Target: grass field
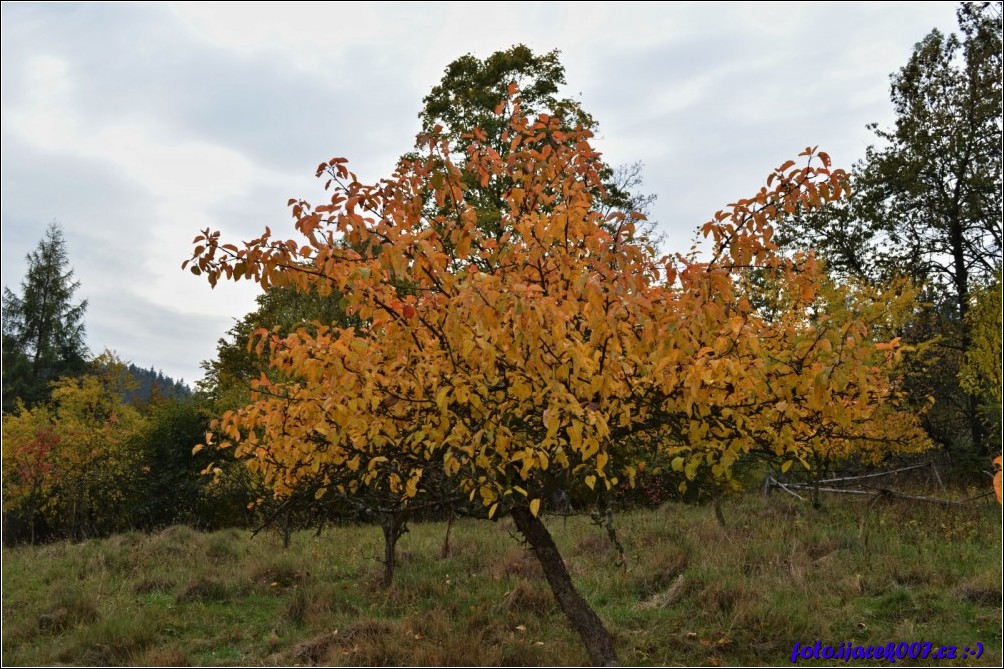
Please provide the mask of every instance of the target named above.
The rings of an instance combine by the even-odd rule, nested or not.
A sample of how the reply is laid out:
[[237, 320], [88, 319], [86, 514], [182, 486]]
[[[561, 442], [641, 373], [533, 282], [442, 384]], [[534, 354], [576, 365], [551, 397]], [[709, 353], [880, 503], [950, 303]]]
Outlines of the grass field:
[[[557, 607], [535, 561], [514, 538], [510, 519], [497, 522], [461, 521], [453, 526], [451, 556], [440, 557], [446, 523], [416, 524], [399, 542], [400, 564], [393, 587], [380, 588], [382, 537], [378, 527], [334, 527], [315, 539], [312, 533], [298, 533], [286, 552], [277, 537], [234, 530], [205, 534], [177, 526], [153, 535], [125, 534], [102, 540], [3, 549], [3, 665], [56, 664], [222, 665], [269, 664], [429, 665], [474, 664], [576, 665], [588, 658]], [[896, 664], [991, 666], [1001, 663], [1001, 510], [994, 501], [959, 509], [892, 501], [871, 505], [857, 500], [829, 499], [820, 511], [781, 495], [764, 498], [751, 494], [724, 502], [727, 530], [718, 525], [709, 507], [667, 505], [657, 510], [623, 513], [616, 521], [628, 562], [620, 566], [604, 532], [582, 517], [546, 519], [576, 583], [611, 630], [623, 663], [650, 665], [790, 664], [793, 644], [924, 642], [958, 646], [958, 653], [980, 641], [986, 650], [979, 659], [901, 661]], [[847, 666], [881, 663], [854, 659]]]

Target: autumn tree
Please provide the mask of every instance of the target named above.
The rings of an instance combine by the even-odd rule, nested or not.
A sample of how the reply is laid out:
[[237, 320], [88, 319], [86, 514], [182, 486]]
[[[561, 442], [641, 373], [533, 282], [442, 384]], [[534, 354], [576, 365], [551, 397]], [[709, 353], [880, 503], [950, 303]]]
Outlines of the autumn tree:
[[50, 401], [29, 410], [23, 406], [3, 420], [4, 512], [23, 519], [32, 528], [43, 526], [49, 535], [82, 538], [126, 529], [134, 525], [133, 507], [140, 502], [145, 462], [140, 442], [146, 422], [135, 408], [123, 402], [122, 397], [128, 377], [124, 366], [106, 353], [95, 362], [102, 373], [62, 379], [53, 385]]
[[[613, 644], [600, 619], [575, 587], [540, 513], [541, 501], [556, 487], [597, 492], [636, 478], [636, 456], [660, 448], [689, 479], [705, 468], [723, 478], [742, 454], [765, 447], [790, 461], [805, 461], [818, 432], [850, 443], [917, 435], [915, 422], [897, 410], [897, 395], [885, 372], [895, 361], [897, 342], [877, 343], [869, 326], [850, 317], [837, 328], [821, 329], [811, 319], [824, 274], [810, 254], [786, 261], [774, 252], [772, 222], [800, 207], [816, 206], [843, 194], [846, 175], [811, 150], [774, 171], [763, 190], [720, 213], [702, 229], [714, 244], [708, 258], [699, 262], [678, 256], [659, 259], [636, 237], [636, 217], [602, 207], [604, 165], [589, 144], [590, 132], [544, 114], [532, 121], [521, 114], [518, 98], [496, 107], [505, 120], [505, 156], [476, 128], [470, 136], [463, 170], [452, 162], [457, 150], [435, 133], [422, 156], [403, 162], [392, 177], [372, 186], [359, 183], [339, 158], [318, 167], [333, 194], [326, 205], [290, 201], [300, 240], [276, 240], [270, 231], [241, 245], [225, 243], [209, 229], [197, 237], [189, 269], [214, 285], [223, 278], [344, 296], [346, 312], [359, 319], [357, 328], [319, 326], [282, 336], [262, 332], [257, 343], [287, 380], [257, 379], [251, 404], [224, 415], [217, 428], [223, 443], [262, 475], [280, 498], [306, 490], [317, 499], [381, 489], [411, 504], [431, 492], [427, 472], [442, 473], [449, 490], [481, 505], [489, 519], [509, 513], [537, 556], [558, 602], [581, 637], [594, 665], [617, 662]], [[790, 293], [790, 318], [780, 323], [763, 319], [738, 287], [737, 277], [748, 267], [764, 268]], [[479, 184], [504, 183], [499, 229], [486, 230], [468, 199], [470, 173]], [[430, 192], [437, 208], [425, 206]]]
[[4, 525], [8, 540], [14, 535], [24, 535], [17, 527], [27, 525], [27, 537], [33, 545], [41, 535], [47, 534], [47, 526], [43, 512], [52, 485], [53, 449], [59, 445], [60, 437], [51, 426], [36, 420], [18, 420], [12, 417], [4, 423], [3, 465], [5, 470], [4, 483]]
[[[483, 134], [481, 143], [491, 146], [504, 160], [509, 154], [507, 102], [503, 102], [502, 114], [497, 108], [500, 100], [508, 101], [507, 93], [514, 84], [519, 89], [521, 112], [527, 116], [543, 114], [555, 118], [565, 131], [581, 127], [596, 133], [599, 123], [575, 98], [562, 94], [567, 80], [558, 49], [540, 54], [524, 44], [516, 44], [506, 49], [497, 51], [484, 58], [469, 53], [448, 64], [439, 83], [422, 100], [423, 106], [418, 116], [423, 127], [415, 146], [420, 152], [430, 137], [437, 136], [453, 148], [452, 161], [462, 172], [465, 185], [465, 201], [477, 211], [479, 227], [498, 238], [506, 232], [502, 211], [506, 209], [504, 195], [513, 184], [498, 174], [483, 182], [475, 170], [469, 170], [465, 134], [475, 127]], [[656, 195], [640, 191], [643, 181], [643, 168], [640, 162], [613, 167], [601, 166], [599, 174], [602, 188], [595, 188], [592, 194], [598, 210], [605, 215], [614, 211], [643, 213], [635, 221], [637, 238], [656, 245], [661, 239], [654, 222], [647, 218]], [[427, 219], [434, 220], [439, 213], [431, 189], [427, 196]], [[568, 490], [555, 489], [553, 499], [573, 500]], [[480, 260], [475, 254], [469, 259], [476, 263]], [[404, 157], [413, 159], [418, 155], [413, 153]]]
[[[504, 157], [509, 149], [504, 140], [506, 116], [494, 110], [512, 83], [520, 87], [523, 113], [546, 113], [559, 118], [568, 128], [580, 124], [594, 130], [597, 122], [574, 100], [558, 95], [566, 75], [557, 50], [540, 55], [521, 44], [480, 59], [470, 53], [448, 64], [441, 80], [424, 99], [420, 117], [425, 133], [438, 135], [457, 150], [450, 157], [464, 173], [467, 203], [477, 211], [479, 226], [497, 235], [502, 233], [500, 211], [505, 186], [497, 178], [482, 184], [476, 174], [467, 171], [462, 134], [475, 126], [483, 132], [486, 140]], [[342, 296], [336, 292], [325, 296], [272, 286], [258, 300], [259, 307], [232, 328], [226, 341], [221, 340], [216, 360], [204, 364], [208, 376], [200, 386], [229, 409], [248, 398], [250, 380], [264, 373], [273, 379], [282, 374], [268, 365], [268, 356], [255, 353], [249, 346], [252, 333], [262, 327], [283, 335], [314, 322], [343, 327], [353, 323], [341, 309]], [[277, 519], [286, 522], [296, 507], [306, 507], [305, 519], [322, 520], [329, 514], [351, 513], [380, 521], [389, 542], [384, 559], [390, 577], [393, 561], [393, 543], [406, 526], [410, 513], [393, 502], [393, 495], [381, 500], [355, 495], [319, 515], [316, 501], [292, 497], [285, 499]], [[603, 168], [603, 205], [606, 211], [617, 209], [625, 211], [646, 209], [655, 197], [636, 193], [641, 181], [641, 166], [636, 164], [612, 170]], [[428, 221], [437, 215], [432, 188], [424, 192]], [[258, 508], [267, 519], [276, 516], [265, 503]], [[440, 512], [449, 494], [439, 495], [443, 503], [431, 505]], [[416, 159], [417, 153], [406, 154], [404, 161]], [[426, 468], [427, 481], [435, 475], [431, 468]], [[653, 237], [651, 224], [645, 223], [648, 236]]]
[[5, 541], [12, 541], [94, 536], [132, 528], [150, 529], [183, 522], [203, 529], [249, 523], [246, 505], [255, 499], [232, 482], [248, 475], [246, 466], [234, 467], [238, 475], [216, 484], [200, 474], [209, 461], [208, 455], [192, 456], [192, 448], [204, 440], [209, 420], [208, 408], [193, 398], [179, 399], [165, 398], [137, 406], [135, 369], [106, 352], [89, 362], [90, 373], [63, 378], [53, 384], [50, 399], [29, 409], [23, 405], [3, 418], [3, 477]]
[[81, 284], [74, 280], [61, 227], [53, 221], [36, 248], [26, 256], [28, 266], [19, 296], [5, 286], [3, 296], [3, 413], [14, 410], [19, 399], [30, 407], [48, 399], [49, 383], [62, 376], [83, 373], [88, 355], [85, 343], [83, 317], [87, 304], [86, 300], [74, 303], [74, 294]]

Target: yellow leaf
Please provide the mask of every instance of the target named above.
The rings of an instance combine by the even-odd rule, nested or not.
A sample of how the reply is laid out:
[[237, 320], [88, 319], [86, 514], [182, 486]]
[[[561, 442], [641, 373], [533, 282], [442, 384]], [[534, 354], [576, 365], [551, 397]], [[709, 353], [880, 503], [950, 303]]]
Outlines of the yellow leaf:
[[535, 499], [530, 502], [529, 506], [532, 516], [537, 517], [539, 511], [541, 500], [539, 499]]
[[441, 413], [445, 413], [447, 405], [450, 388], [449, 386], [444, 386], [437, 391], [436, 399], [436, 403]]
[[690, 480], [692, 480], [696, 477], [697, 471], [701, 463], [700, 460], [692, 460], [687, 463], [684, 469], [685, 476]]
[[608, 456], [606, 452], [598, 452], [596, 459], [597, 463], [596, 467], [597, 471], [600, 475], [603, 475], [604, 469], [608, 461]]

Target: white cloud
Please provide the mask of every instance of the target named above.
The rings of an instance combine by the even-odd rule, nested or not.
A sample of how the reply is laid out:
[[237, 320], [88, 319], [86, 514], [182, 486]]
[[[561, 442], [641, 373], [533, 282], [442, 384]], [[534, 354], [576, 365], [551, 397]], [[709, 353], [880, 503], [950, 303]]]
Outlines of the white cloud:
[[[124, 270], [137, 280], [122, 287], [154, 303], [186, 313], [214, 314], [218, 305], [192, 297], [194, 287], [178, 269], [182, 258], [191, 251], [188, 242], [198, 229], [220, 226], [209, 214], [213, 208], [248, 195], [256, 185], [283, 183], [285, 178], [253, 164], [248, 158], [233, 149], [196, 139], [178, 137], [151, 118], [108, 117], [100, 124], [82, 124], [77, 109], [70, 64], [57, 58], [45, 55], [33, 58], [27, 63], [29, 86], [21, 104], [4, 108], [4, 131], [37, 148], [63, 157], [105, 164], [133, 183], [139, 197], [148, 202], [145, 219], [124, 224], [140, 247], [132, 256], [140, 260]], [[114, 217], [115, 203], [109, 201], [109, 217]], [[178, 234], [182, 225], [190, 232]]]
[[598, 146], [615, 163], [645, 161], [645, 189], [660, 195], [654, 215], [685, 250], [695, 226], [721, 205], [757, 186], [762, 174], [807, 144], [819, 144], [847, 167], [873, 138], [863, 127], [870, 121], [889, 123], [888, 78], [931, 27], [953, 31], [955, 3], [780, 4], [518, 3], [472, 5], [455, 3], [322, 3], [136, 5], [3, 3], [2, 84], [4, 281], [16, 284], [18, 258], [33, 247], [48, 220], [58, 216], [66, 226], [73, 262], [91, 303], [88, 319], [96, 350], [110, 345], [143, 366], [153, 364], [192, 380], [198, 360], [208, 355], [230, 317], [241, 317], [251, 306], [252, 287], [223, 285], [211, 292], [205, 282], [179, 270], [198, 228], [221, 228], [228, 239], [245, 239], [269, 225], [279, 233], [290, 219], [284, 203], [291, 195], [317, 199], [312, 167], [333, 155], [346, 155], [363, 179], [378, 179], [411, 144], [422, 99], [452, 60], [469, 51], [482, 57], [521, 41], [539, 52], [561, 49], [569, 89], [600, 122]]

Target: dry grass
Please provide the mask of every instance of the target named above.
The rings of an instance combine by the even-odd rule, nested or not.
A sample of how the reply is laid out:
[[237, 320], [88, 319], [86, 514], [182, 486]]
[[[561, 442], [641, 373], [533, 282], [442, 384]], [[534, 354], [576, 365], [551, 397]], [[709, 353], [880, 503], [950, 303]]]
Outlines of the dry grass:
[[[581, 645], [555, 603], [533, 555], [511, 538], [511, 522], [455, 522], [450, 557], [440, 556], [446, 523], [415, 524], [400, 544], [402, 559], [393, 587], [380, 588], [381, 533], [376, 527], [334, 527], [319, 538], [300, 532], [286, 552], [277, 538], [230, 530], [207, 535], [180, 526], [149, 536], [132, 533], [101, 541], [3, 549], [3, 664], [192, 665], [575, 665], [587, 660]], [[627, 563], [620, 563], [604, 532], [582, 517], [547, 521], [577, 585], [611, 629], [623, 662], [634, 664], [788, 664], [793, 642], [920, 640], [963, 646], [980, 640], [987, 652], [962, 664], [992, 666], [1001, 661], [1001, 525], [999, 508], [945, 509], [896, 502], [875, 507], [834, 499], [822, 513], [784, 498], [748, 496], [726, 502], [729, 529], [719, 527], [710, 508], [677, 505], [622, 514], [615, 520]]]

